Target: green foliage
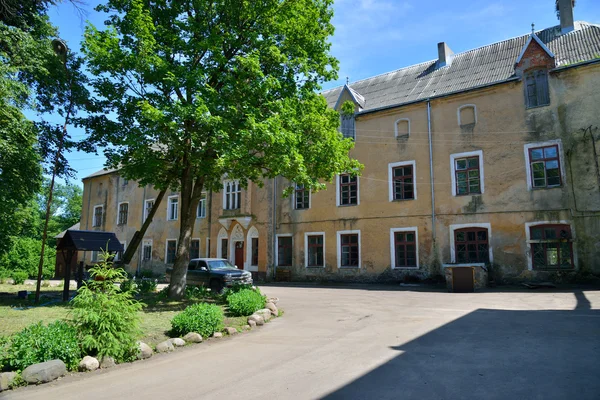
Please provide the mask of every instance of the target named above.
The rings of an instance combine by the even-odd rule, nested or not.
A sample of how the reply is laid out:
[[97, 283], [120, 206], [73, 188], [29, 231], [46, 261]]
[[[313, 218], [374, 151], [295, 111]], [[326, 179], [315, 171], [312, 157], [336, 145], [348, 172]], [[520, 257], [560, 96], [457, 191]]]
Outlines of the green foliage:
[[210, 298], [212, 294], [212, 292], [205, 287], [203, 286], [187, 286], [186, 289], [185, 294], [185, 298], [188, 299], [197, 299]]
[[190, 332], [194, 332], [198, 333], [203, 337], [209, 337], [215, 332], [221, 331], [224, 327], [224, 317], [222, 309], [218, 305], [203, 303], [199, 303], [188, 307], [182, 312], [176, 315], [171, 322], [173, 335], [182, 336]]
[[151, 279], [156, 277], [156, 275], [152, 270], [148, 269], [143, 269], [140, 274], [141, 278], [144, 278]]
[[351, 101], [347, 100], [342, 104], [341, 109], [341, 114], [345, 116], [350, 116], [354, 115], [355, 111], [355, 104]]
[[73, 314], [73, 320], [80, 333], [81, 343], [85, 354], [94, 355], [101, 358], [106, 355], [114, 358], [120, 362], [134, 359], [136, 352], [136, 341], [141, 332], [139, 326], [140, 322], [138, 313], [142, 308], [143, 304], [133, 298], [134, 292], [132, 288], [124, 291], [114, 285], [127, 279], [127, 273], [121, 268], [113, 268], [111, 261], [103, 261], [90, 269], [91, 280], [87, 282], [79, 289], [76, 297], [72, 300]]
[[152, 293], [156, 291], [158, 285], [157, 280], [153, 279], [144, 278], [142, 279], [137, 281], [137, 286], [140, 292], [144, 294], [147, 293]]
[[17, 270], [12, 272], [12, 276], [13, 282], [15, 285], [19, 285], [23, 284], [28, 277], [28, 276], [27, 272], [21, 270]]
[[[13, 240], [12, 245], [8, 252], [0, 256], [0, 269], [16, 272], [23, 272], [25, 276], [33, 279], [37, 278], [38, 267], [41, 249], [41, 240], [28, 237], [18, 237]], [[53, 277], [55, 271], [56, 249], [47, 246], [45, 250], [43, 270], [43, 279], [49, 279]]]
[[[232, 294], [239, 292], [242, 290], [247, 289], [251, 289], [254, 287], [250, 284], [246, 284], [234, 283], [232, 286], [224, 288], [220, 296], [223, 300], [225, 302], [227, 302], [228, 297]], [[259, 291], [258, 287], [255, 290]]]
[[120, 283], [120, 290], [123, 292], [127, 292], [136, 293], [138, 289], [136, 284], [135, 279], [129, 278], [124, 280]]
[[69, 370], [75, 370], [82, 356], [80, 346], [78, 340], [77, 330], [74, 326], [62, 321], [57, 321], [45, 326], [40, 322], [29, 327], [5, 340], [0, 346], [4, 349], [0, 351], [0, 364], [4, 369], [20, 371], [30, 365], [55, 359], [59, 359], [63, 361]]
[[259, 292], [251, 289], [243, 289], [236, 293], [231, 294], [227, 299], [229, 310], [234, 316], [248, 316], [261, 309], [264, 308], [266, 301], [266, 297]]

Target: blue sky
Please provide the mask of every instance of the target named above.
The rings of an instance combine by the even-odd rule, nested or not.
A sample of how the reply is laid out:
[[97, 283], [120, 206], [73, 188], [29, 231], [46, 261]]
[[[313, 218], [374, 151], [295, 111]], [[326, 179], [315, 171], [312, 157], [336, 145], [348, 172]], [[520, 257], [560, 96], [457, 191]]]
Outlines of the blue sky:
[[[538, 30], [558, 24], [554, 8], [554, 0], [506, 0], [502, 1], [470, 0], [336, 0], [334, 6], [335, 14], [333, 22], [336, 29], [332, 41], [332, 52], [340, 62], [339, 78], [337, 82], [326, 83], [325, 89], [342, 84], [348, 76], [350, 82], [437, 58], [437, 42], [445, 41], [455, 53], [461, 52], [530, 32], [532, 22]], [[78, 51], [86, 20], [98, 26], [103, 25], [104, 15], [92, 10], [99, 1], [90, 0], [83, 8], [87, 13], [82, 17], [68, 1], [52, 9], [50, 15], [52, 22], [59, 27], [61, 36], [74, 51]], [[75, 182], [103, 167], [104, 156], [81, 153], [73, 153], [68, 156], [73, 168], [78, 171]], [[600, 24], [600, 0], [578, 0], [574, 12], [575, 20], [582, 20]], [[83, 132], [70, 128], [71, 135], [76, 138], [83, 138]]]

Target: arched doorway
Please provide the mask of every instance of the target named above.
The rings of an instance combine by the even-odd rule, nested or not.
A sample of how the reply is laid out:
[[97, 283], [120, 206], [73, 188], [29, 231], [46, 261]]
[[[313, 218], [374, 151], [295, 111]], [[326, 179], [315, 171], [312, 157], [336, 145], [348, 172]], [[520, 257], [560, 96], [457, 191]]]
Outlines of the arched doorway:
[[231, 255], [230, 259], [238, 269], [244, 269], [244, 239], [245, 241], [244, 233], [242, 227], [238, 224], [236, 224], [232, 231], [230, 236]]

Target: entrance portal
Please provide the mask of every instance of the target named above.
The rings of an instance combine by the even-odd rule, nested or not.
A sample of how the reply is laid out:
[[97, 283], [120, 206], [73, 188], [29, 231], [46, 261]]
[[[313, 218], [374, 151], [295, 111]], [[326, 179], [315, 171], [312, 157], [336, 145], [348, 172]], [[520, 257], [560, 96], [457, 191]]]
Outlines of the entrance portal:
[[239, 269], [244, 269], [244, 242], [242, 241], [238, 241], [236, 242], [235, 243], [235, 266]]

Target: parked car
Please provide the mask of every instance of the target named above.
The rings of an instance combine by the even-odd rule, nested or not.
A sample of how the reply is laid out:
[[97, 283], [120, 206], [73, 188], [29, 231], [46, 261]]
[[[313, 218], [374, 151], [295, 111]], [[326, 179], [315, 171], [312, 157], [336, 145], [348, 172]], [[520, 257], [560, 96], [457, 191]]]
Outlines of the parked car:
[[[210, 287], [212, 291], [219, 292], [225, 287], [229, 287], [235, 284], [253, 284], [253, 280], [250, 272], [238, 269], [226, 259], [212, 258], [198, 258], [191, 259], [188, 268], [186, 281], [187, 285], [196, 286], [203, 286]], [[166, 271], [166, 277], [169, 282], [170, 280], [173, 268], [169, 267]]]

